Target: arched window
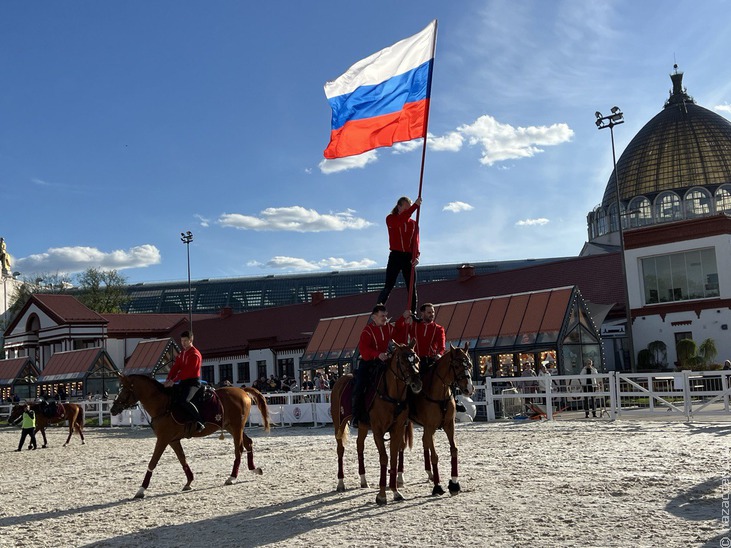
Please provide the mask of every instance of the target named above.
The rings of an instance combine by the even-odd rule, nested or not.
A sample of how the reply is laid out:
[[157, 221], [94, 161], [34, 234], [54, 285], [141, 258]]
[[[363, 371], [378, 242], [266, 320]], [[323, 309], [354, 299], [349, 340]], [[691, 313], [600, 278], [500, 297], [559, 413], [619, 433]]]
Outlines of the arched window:
[[696, 187], [691, 189], [686, 193], [684, 201], [685, 215], [686, 219], [701, 217], [710, 215], [712, 212], [712, 201], [710, 193], [705, 189], [700, 187]]
[[652, 216], [652, 209], [650, 201], [643, 196], [633, 198], [629, 205], [629, 217], [630, 227], [638, 227], [650, 225], [653, 221]]
[[667, 191], [658, 195], [655, 201], [655, 213], [654, 217], [657, 222], [667, 222], [682, 219], [681, 199], [675, 192]]
[[607, 227], [607, 216], [603, 208], [597, 210], [596, 220], [597, 218], [597, 232], [598, 236], [602, 236], [608, 232]]
[[731, 214], [731, 185], [725, 184], [719, 187], [716, 192], [715, 197], [715, 208], [716, 212], [721, 213], [727, 213]]

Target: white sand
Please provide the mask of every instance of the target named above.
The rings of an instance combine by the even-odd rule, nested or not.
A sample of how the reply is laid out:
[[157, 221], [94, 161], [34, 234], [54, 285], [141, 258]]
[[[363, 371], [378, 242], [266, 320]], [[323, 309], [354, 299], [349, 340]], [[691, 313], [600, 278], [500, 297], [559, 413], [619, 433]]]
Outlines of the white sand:
[[[730, 423], [683, 424], [679, 422], [578, 420], [548, 422], [479, 423], [459, 425], [461, 495], [432, 497], [421, 459], [420, 429], [414, 450], [407, 454], [406, 500], [380, 507], [375, 504], [376, 488], [358, 488], [354, 435], [349, 441], [346, 456], [346, 493], [336, 493], [336, 454], [332, 428], [281, 428], [267, 435], [259, 427], [247, 430], [254, 439], [256, 465], [265, 469], [262, 477], [243, 470], [236, 485], [224, 486], [233, 462], [231, 438], [221, 441], [215, 436], [183, 442], [195, 479], [192, 491], [183, 493], [184, 475], [172, 450], [167, 450], [154, 474], [145, 500], [131, 500], [142, 481], [155, 439], [149, 428], [90, 428], [83, 447], [76, 436], [69, 447], [62, 447], [66, 434], [60, 427], [49, 430], [49, 449], [14, 453], [21, 431], [8, 427], [0, 428], [0, 546], [127, 546], [623, 546], [673, 547], [718, 546], [730, 529], [722, 523], [724, 495], [728, 501], [728, 486], [722, 481], [731, 480]], [[444, 434], [437, 434], [444, 488], [449, 477], [449, 457]], [[376, 482], [379, 474], [372, 436], [366, 442], [369, 481]]]

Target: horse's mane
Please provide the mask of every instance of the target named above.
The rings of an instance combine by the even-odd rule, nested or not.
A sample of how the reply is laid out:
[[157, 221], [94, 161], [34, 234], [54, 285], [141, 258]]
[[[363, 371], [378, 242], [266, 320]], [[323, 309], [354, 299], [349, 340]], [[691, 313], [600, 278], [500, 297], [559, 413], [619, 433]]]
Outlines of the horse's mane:
[[141, 374], [131, 374], [125, 376], [129, 378], [136, 377], [145, 379], [151, 382], [157, 389], [157, 390], [161, 392], [165, 392], [165, 386], [155, 378], [153, 376]]

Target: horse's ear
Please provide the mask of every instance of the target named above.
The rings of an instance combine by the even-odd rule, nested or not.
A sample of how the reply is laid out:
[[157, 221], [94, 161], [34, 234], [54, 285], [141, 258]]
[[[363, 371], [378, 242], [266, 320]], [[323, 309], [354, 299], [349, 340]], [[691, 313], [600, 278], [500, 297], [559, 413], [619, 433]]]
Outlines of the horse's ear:
[[455, 349], [454, 345], [450, 342], [449, 344], [450, 346], [450, 350], [455, 350]]
[[469, 341], [466, 341], [464, 345], [464, 349], [465, 353], [467, 353], [469, 349]]
[[412, 339], [409, 343], [409, 347], [412, 351], [413, 350], [416, 344], [416, 339]]

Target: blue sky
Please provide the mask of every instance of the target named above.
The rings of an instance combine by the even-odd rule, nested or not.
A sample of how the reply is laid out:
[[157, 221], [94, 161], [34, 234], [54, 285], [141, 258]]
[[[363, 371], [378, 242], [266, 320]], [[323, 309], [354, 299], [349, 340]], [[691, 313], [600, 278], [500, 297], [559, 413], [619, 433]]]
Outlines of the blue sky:
[[627, 123], [614, 129], [618, 153], [661, 108], [669, 92], [674, 61], [685, 74], [684, 85], [700, 105], [731, 117], [731, 80], [728, 57], [731, 46], [731, 2], [712, 0], [688, 4], [656, 0], [586, 1], [504, 0], [335, 2], [330, 0], [260, 2], [149, 1], [45, 1], [0, 3], [0, 231], [13, 258], [13, 268], [25, 276], [80, 272], [90, 267], [117, 268], [131, 283], [185, 279], [187, 254], [179, 232], [192, 230], [191, 274], [194, 279], [385, 267], [388, 251], [384, 218], [400, 195], [417, 196], [421, 150], [417, 142], [386, 148], [344, 161], [324, 162], [322, 155], [330, 132], [330, 112], [322, 86], [356, 61], [420, 30], [436, 17], [439, 23], [421, 215], [422, 264], [433, 264], [577, 255], [586, 239], [586, 214], [600, 202], [612, 169], [610, 134], [594, 126], [594, 112], [621, 106]]

